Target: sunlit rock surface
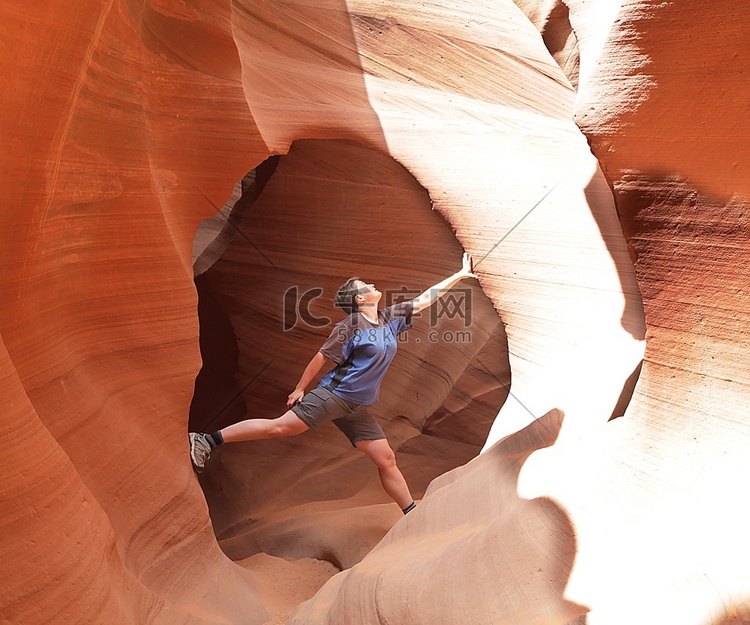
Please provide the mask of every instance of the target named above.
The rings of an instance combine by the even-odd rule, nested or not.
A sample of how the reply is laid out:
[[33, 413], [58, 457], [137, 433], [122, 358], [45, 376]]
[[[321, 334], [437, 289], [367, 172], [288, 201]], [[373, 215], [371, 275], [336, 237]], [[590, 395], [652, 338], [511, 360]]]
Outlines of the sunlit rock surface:
[[[185, 1], [78, 0], [30, 7], [15, 0], [3, 6], [2, 225], [4, 270], [0, 278], [4, 472], [0, 526], [4, 588], [0, 620], [11, 623], [280, 623], [329, 576], [344, 568], [290, 619], [296, 623], [680, 623], [724, 625], [748, 619], [750, 541], [742, 486], [750, 481], [750, 431], [743, 413], [748, 397], [748, 173], [746, 4], [736, 3], [542, 1], [449, 3]], [[463, 249], [473, 253], [479, 280], [471, 286], [476, 309], [470, 344], [430, 343], [430, 319], [419, 319], [389, 373], [379, 414], [422, 504], [405, 519], [380, 493], [372, 468], [334, 431], [220, 449], [202, 479], [206, 499], [186, 457], [187, 417], [197, 429], [282, 410], [284, 398], [326, 333], [324, 326], [283, 328], [289, 287], [324, 289], [311, 310], [316, 318], [337, 314], [326, 303], [342, 279], [356, 274], [396, 290], [424, 288], [455, 269]], [[224, 207], [236, 183], [250, 170], [242, 200]]]

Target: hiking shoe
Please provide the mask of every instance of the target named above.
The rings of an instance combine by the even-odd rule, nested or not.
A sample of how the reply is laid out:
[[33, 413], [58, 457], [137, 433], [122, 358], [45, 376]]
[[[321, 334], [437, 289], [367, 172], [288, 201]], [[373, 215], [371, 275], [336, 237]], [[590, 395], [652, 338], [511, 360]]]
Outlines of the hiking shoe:
[[208, 440], [208, 435], [201, 433], [189, 433], [190, 458], [194, 468], [197, 473], [201, 473], [205, 467], [205, 463], [209, 457], [212, 448]]

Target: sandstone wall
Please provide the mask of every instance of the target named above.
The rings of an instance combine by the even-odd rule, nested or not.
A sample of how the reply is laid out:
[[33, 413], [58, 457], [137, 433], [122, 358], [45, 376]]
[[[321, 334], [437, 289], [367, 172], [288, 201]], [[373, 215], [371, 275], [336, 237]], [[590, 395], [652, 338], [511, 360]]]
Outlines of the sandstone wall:
[[2, 175], [0, 321], [3, 350], [3, 480], [0, 525], [2, 595], [0, 618], [4, 623], [152, 623], [263, 622], [263, 608], [252, 595], [253, 577], [225, 558], [216, 545], [201, 491], [189, 464], [185, 443], [187, 413], [200, 360], [190, 247], [199, 222], [214, 212], [206, 198], [220, 205], [236, 178], [267, 156], [243, 97], [239, 62], [230, 33], [230, 9], [224, 2], [173, 10], [165, 3], [75, 0], [63, 3], [4, 2], [2, 9]]
[[[738, 3], [588, 2], [323, 2], [73, 0], [30, 7], [16, 0], [3, 5], [2, 225], [4, 270], [0, 278], [4, 463], [0, 529], [4, 586], [1, 620], [13, 623], [264, 623], [274, 618], [267, 581], [221, 554], [212, 529], [235, 560], [253, 554], [326, 559], [346, 568], [300, 609], [290, 622], [513, 623], [683, 623], [722, 625], [748, 618], [746, 513], [741, 484], [748, 483], [747, 371], [748, 133], [744, 123], [747, 8]], [[211, 236], [208, 243], [227, 249], [205, 272], [228, 341], [241, 339], [235, 363], [220, 375], [222, 399], [247, 384], [272, 356], [261, 391], [249, 385], [242, 396], [245, 409], [273, 412], [319, 338], [315, 332], [273, 335], [283, 289], [304, 279], [328, 289], [364, 266], [370, 279], [425, 287], [466, 250], [474, 255], [485, 302], [476, 351], [410, 346], [390, 380], [382, 415], [424, 500], [366, 558], [356, 563], [398, 517], [381, 498], [360, 459], [322, 433], [286, 447], [271, 443], [225, 449], [204, 481], [213, 518], [187, 460], [185, 433], [200, 358], [192, 254], [197, 225], [224, 204], [237, 180], [274, 154], [283, 155], [267, 186], [241, 220], [281, 271], [272, 275], [242, 240]], [[327, 207], [353, 199], [371, 214], [404, 223], [387, 242], [356, 213], [345, 231], [316, 230]], [[481, 456], [427, 485], [434, 475], [469, 459], [497, 410]], [[192, 424], [209, 425], [217, 415], [209, 391]], [[282, 235], [290, 226], [295, 237], [315, 232], [313, 247]], [[482, 427], [458, 434], [479, 413]], [[426, 231], [442, 243], [420, 248]], [[441, 398], [422, 404], [422, 388]]]

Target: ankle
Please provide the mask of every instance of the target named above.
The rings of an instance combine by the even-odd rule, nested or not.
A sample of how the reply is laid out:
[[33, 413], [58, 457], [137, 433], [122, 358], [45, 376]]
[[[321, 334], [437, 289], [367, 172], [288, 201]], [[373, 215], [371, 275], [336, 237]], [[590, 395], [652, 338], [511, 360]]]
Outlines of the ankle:
[[207, 434], [207, 438], [210, 445], [212, 449], [224, 443], [223, 434], [222, 436], [221, 430], [217, 430], [217, 431], [211, 434]]

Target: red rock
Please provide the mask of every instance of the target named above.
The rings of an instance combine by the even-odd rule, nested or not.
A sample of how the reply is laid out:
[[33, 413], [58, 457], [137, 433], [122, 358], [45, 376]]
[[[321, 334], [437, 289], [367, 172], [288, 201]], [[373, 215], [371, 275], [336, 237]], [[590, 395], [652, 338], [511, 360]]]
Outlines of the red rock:
[[[312, 6], [275, 2], [76, 0], [63, 5], [6, 3], [0, 11], [3, 32], [2, 255], [0, 319], [4, 465], [0, 538], [6, 587], [0, 620], [11, 623], [264, 623], [290, 611], [257, 575], [294, 574], [261, 554], [302, 559], [295, 568], [325, 578], [310, 556], [353, 566], [395, 520], [365, 462], [325, 432], [288, 443], [271, 442], [223, 448], [204, 480], [215, 528], [186, 454], [187, 415], [200, 360], [192, 255], [197, 224], [216, 213], [242, 176], [274, 154], [285, 155], [252, 212], [262, 245], [281, 273], [272, 275], [220, 229], [196, 244], [215, 297], [242, 342], [260, 325], [266, 334], [237, 355], [237, 381], [246, 382], [272, 357], [261, 391], [244, 392], [244, 405], [263, 414], [276, 412], [319, 334], [278, 336], [279, 284], [322, 283], [330, 291], [343, 276], [366, 271], [388, 284], [424, 285], [453, 266], [462, 248], [473, 253], [484, 294], [480, 344], [469, 350], [404, 348], [392, 373], [381, 414], [423, 501], [368, 556], [329, 583], [292, 618], [311, 625], [338, 617], [376, 623], [384, 615], [401, 623], [548, 622], [724, 625], [748, 616], [746, 503], [748, 430], [742, 416], [747, 402], [748, 166], [746, 5], [734, 2], [582, 2], [402, 3], [392, 6], [361, 0]], [[350, 259], [356, 241], [384, 237], [350, 214], [358, 239], [319, 219], [336, 195], [365, 197], [371, 214], [399, 220], [394, 239]], [[231, 393], [231, 368], [212, 378], [218, 402]], [[471, 458], [498, 409], [482, 455], [427, 485], [434, 476]], [[632, 402], [623, 390], [644, 355]], [[230, 556], [245, 560], [245, 570], [220, 553], [213, 530]], [[508, 350], [512, 394], [503, 402]], [[450, 228], [430, 224], [439, 215]]]
[[[7, 355], [3, 356], [3, 433], [5, 469], [1, 526], [2, 578], [6, 583], [0, 619], [8, 623], [161, 623], [233, 621], [263, 622], [263, 608], [250, 592], [251, 576], [222, 556], [213, 536], [203, 497], [188, 462], [185, 437], [192, 383], [200, 366], [190, 250], [197, 223], [213, 212], [206, 199], [223, 197], [237, 177], [266, 153], [249, 117], [238, 76], [215, 76], [188, 63], [179, 49], [153, 31], [156, 10], [143, 17], [134, 3], [80, 1], [31, 7], [15, 2], [2, 7], [4, 114], [1, 119], [4, 206], [1, 215], [4, 269], [0, 281], [0, 333]], [[228, 9], [216, 5], [192, 15], [192, 34], [217, 56], [232, 51]], [[231, 143], [220, 142], [221, 118], [234, 120]]]

